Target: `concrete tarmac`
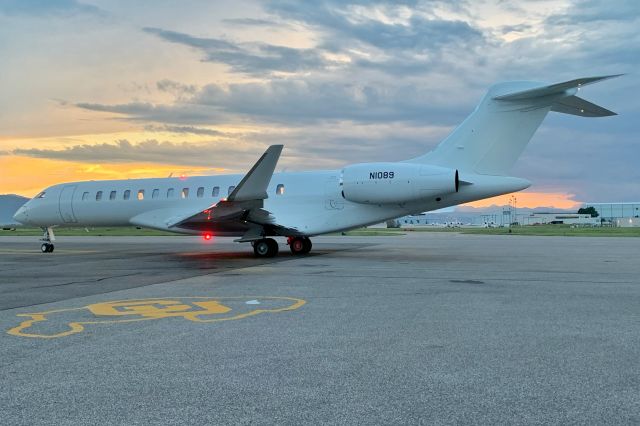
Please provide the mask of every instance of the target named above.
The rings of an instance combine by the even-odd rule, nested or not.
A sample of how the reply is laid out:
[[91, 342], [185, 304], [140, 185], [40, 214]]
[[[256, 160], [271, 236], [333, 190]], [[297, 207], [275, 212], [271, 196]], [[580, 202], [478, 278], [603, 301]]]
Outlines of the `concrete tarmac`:
[[222, 237], [210, 245], [191, 237], [59, 237], [54, 254], [40, 254], [37, 238], [0, 237], [0, 420], [4, 424], [355, 424], [639, 424], [640, 415], [640, 239], [622, 238], [491, 236], [415, 232], [404, 236], [370, 237], [317, 237], [311, 256], [293, 257], [281, 243], [281, 256], [267, 260], [254, 259], [249, 247]]

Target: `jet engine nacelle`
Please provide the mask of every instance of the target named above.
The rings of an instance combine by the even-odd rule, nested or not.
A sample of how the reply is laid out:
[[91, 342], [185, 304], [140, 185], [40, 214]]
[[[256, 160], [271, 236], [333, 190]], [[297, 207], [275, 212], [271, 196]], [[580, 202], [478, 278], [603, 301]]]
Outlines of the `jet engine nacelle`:
[[351, 165], [344, 168], [342, 172], [342, 188], [344, 198], [352, 202], [370, 204], [381, 204], [402, 203], [433, 198], [457, 192], [459, 187], [458, 170], [436, 166], [407, 163], [364, 163]]

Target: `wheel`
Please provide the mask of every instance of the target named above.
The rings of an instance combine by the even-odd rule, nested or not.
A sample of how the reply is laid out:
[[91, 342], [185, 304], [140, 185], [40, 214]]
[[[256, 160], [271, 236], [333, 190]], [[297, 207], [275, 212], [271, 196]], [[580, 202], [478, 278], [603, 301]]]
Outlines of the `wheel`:
[[44, 253], [49, 253], [53, 252], [54, 248], [54, 245], [50, 243], [43, 243], [41, 246], [41, 252]]
[[269, 246], [269, 253], [268, 257], [273, 257], [277, 255], [279, 250], [279, 247], [277, 241], [273, 239], [269, 238], [267, 240], [266, 238], [267, 243]]
[[310, 252], [312, 248], [312, 244], [311, 240], [307, 237], [305, 237], [304, 240], [304, 248], [302, 254], [306, 254]]
[[50, 248], [49, 246], [49, 251], [50, 253], [54, 251], [54, 246], [53, 244], [49, 244]]
[[308, 253], [311, 250], [312, 244], [310, 239], [306, 237], [291, 237], [289, 240], [289, 244], [291, 252], [295, 255], [299, 255]]
[[275, 256], [278, 252], [278, 245], [276, 241], [270, 238], [264, 239], [256, 241], [253, 246], [254, 250], [254, 254], [258, 257], [271, 257]]
[[289, 241], [289, 246], [292, 253], [292, 254], [296, 255], [298, 254], [302, 254], [302, 253], [304, 249], [304, 239], [299, 237], [291, 237]]

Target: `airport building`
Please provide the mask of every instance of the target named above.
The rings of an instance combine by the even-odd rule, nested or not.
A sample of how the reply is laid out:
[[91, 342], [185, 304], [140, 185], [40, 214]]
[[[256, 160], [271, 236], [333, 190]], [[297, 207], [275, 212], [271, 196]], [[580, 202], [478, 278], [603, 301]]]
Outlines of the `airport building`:
[[551, 212], [549, 213], [531, 213], [530, 215], [522, 217], [523, 225], [559, 224], [581, 225], [590, 226], [597, 226], [601, 223], [599, 218], [594, 218], [589, 214], [578, 214], [562, 212], [563, 213], [555, 213]]
[[620, 202], [618, 203], [585, 203], [585, 207], [594, 207], [598, 213], [600, 218], [604, 219], [613, 223], [615, 223], [617, 219], [628, 218], [640, 218], [640, 202]]

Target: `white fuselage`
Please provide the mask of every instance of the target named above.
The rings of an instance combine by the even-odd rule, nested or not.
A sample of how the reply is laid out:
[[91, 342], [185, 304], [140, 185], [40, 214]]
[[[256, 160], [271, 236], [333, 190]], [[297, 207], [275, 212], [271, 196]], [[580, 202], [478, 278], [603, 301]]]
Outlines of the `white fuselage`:
[[[235, 174], [178, 178], [138, 179], [76, 182], [57, 185], [45, 189], [43, 198], [33, 198], [16, 213], [16, 219], [25, 224], [44, 227], [55, 226], [87, 227], [94, 226], [126, 226], [137, 225], [135, 218], [147, 212], [158, 211], [170, 216], [172, 211], [202, 211], [216, 204], [230, 193], [229, 188], [238, 184], [244, 175]], [[270, 212], [278, 224], [298, 230], [302, 234], [309, 236], [345, 230], [376, 223], [408, 214], [432, 210], [520, 190], [530, 186], [527, 180], [509, 177], [477, 175], [464, 177], [474, 184], [460, 187], [459, 192], [440, 196], [438, 201], [433, 197], [405, 203], [383, 204], [364, 204], [351, 202], [343, 198], [341, 192], [341, 170], [296, 173], [274, 173], [268, 188], [268, 198], [264, 200], [264, 209]], [[240, 236], [246, 230], [218, 228], [213, 230], [216, 235]], [[182, 233], [203, 233], [199, 231], [155, 225], [150, 227]], [[128, 199], [124, 199], [126, 191], [130, 191]], [[144, 191], [144, 196], [138, 197], [139, 191]]]

